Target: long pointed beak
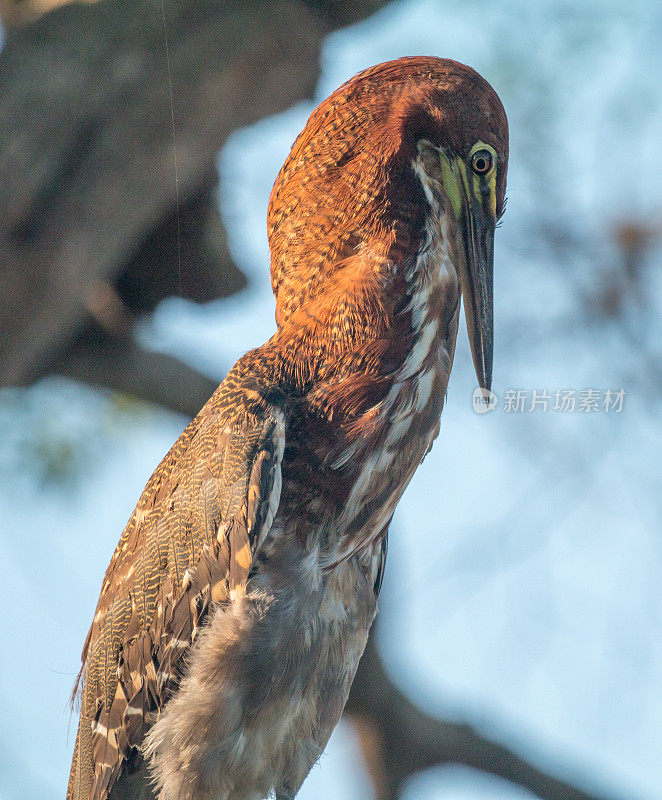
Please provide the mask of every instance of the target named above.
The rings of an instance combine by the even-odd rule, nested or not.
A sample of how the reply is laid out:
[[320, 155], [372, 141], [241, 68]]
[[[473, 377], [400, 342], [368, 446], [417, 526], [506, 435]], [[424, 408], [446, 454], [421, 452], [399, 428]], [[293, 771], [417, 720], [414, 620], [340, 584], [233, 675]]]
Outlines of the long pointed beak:
[[468, 332], [473, 360], [479, 386], [484, 389], [491, 390], [493, 360], [493, 259], [494, 223], [483, 210], [479, 203], [470, 200], [465, 207], [461, 223], [465, 244], [466, 260], [460, 270], [461, 286]]
[[471, 348], [477, 379], [481, 388], [491, 390], [493, 355], [493, 251], [495, 224], [493, 198], [489, 195], [485, 196], [480, 189], [480, 182], [468, 173], [461, 159], [439, 149], [439, 155], [442, 174], [442, 184], [462, 235], [466, 259], [459, 259], [460, 281]]

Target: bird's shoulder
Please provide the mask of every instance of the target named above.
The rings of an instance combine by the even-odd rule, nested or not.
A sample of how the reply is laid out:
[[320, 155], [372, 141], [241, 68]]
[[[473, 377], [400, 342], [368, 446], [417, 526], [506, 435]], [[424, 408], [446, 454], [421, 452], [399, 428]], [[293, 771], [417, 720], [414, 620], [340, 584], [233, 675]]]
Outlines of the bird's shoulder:
[[[238, 362], [199, 413], [184, 430], [151, 475], [123, 531], [104, 576], [92, 630], [102, 624], [115, 595], [136, 575], [136, 564], [143, 554], [162, 572], [168, 572], [177, 586], [204, 544], [209, 544], [216, 535], [215, 524], [237, 512], [238, 488], [263, 446], [275, 454], [282, 450], [285, 420], [282, 405], [266, 395], [270, 394], [251, 374], [246, 362], [252, 353]], [[161, 528], [164, 540], [156, 550], [150, 550], [148, 539], [156, 528]], [[190, 552], [178, 552], [177, 542], [190, 544]]]

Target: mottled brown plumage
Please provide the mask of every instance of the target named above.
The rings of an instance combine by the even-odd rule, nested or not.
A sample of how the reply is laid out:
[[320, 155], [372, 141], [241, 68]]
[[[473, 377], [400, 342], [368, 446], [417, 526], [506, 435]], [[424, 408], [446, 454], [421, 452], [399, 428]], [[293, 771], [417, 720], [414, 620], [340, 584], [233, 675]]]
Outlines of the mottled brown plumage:
[[374, 614], [384, 564], [388, 524], [399, 499], [436, 435], [452, 362], [462, 286], [479, 378], [486, 386], [491, 368], [491, 282], [486, 277], [496, 216], [502, 211], [507, 157], [507, 125], [501, 104], [490, 86], [467, 66], [432, 58], [407, 58], [366, 70], [339, 89], [313, 113], [280, 173], [272, 192], [268, 221], [279, 331], [264, 345], [242, 357], [154, 472], [123, 534], [106, 573], [92, 627], [85, 643], [81, 719], [68, 790], [68, 800], [155, 797], [165, 800], [258, 800], [274, 788], [280, 800], [293, 797], [323, 748], [342, 711]]

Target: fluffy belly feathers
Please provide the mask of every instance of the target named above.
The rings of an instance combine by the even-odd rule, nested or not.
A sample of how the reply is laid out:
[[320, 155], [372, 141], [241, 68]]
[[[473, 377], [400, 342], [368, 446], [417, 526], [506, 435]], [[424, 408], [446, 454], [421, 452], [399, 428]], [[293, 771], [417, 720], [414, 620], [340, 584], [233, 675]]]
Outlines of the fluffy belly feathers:
[[[283, 797], [293, 796], [320, 755], [343, 710], [376, 610], [375, 588], [381, 545], [378, 541], [367, 552], [343, 562], [324, 575], [320, 570], [318, 558], [280, 551], [248, 583], [246, 593], [236, 597], [229, 606], [218, 608], [195, 644], [181, 688], [148, 734], [145, 752], [152, 760], [152, 773], [161, 792], [159, 800], [262, 800], [273, 788]], [[297, 547], [292, 541], [284, 551]]]

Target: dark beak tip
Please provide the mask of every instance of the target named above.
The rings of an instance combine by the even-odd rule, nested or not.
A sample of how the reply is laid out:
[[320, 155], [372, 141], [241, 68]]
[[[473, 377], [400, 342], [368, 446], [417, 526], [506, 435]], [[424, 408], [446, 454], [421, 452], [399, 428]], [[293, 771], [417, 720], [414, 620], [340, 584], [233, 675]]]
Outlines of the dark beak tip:
[[479, 386], [482, 389], [491, 392], [492, 382], [492, 345], [491, 340], [487, 342], [481, 337], [482, 340], [479, 344], [472, 336], [471, 343], [472, 355], [474, 359], [474, 367]]
[[491, 393], [492, 381], [491, 376], [485, 376], [481, 375], [478, 380], [479, 386], [484, 392]]

